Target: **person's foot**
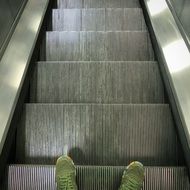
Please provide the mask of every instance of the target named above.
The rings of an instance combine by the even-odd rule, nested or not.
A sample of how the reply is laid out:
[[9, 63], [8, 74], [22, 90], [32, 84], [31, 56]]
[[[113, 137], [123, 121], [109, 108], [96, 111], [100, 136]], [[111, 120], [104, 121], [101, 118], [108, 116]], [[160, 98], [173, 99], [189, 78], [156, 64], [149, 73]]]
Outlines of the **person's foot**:
[[121, 183], [119, 190], [140, 190], [142, 188], [145, 176], [145, 172], [144, 167], [140, 162], [134, 161], [136, 162], [133, 162], [129, 165], [128, 165], [124, 171], [122, 178]]
[[77, 190], [76, 179], [76, 169], [74, 165], [73, 161], [70, 157], [66, 156], [62, 156], [57, 160], [56, 165], [56, 176], [57, 190]]

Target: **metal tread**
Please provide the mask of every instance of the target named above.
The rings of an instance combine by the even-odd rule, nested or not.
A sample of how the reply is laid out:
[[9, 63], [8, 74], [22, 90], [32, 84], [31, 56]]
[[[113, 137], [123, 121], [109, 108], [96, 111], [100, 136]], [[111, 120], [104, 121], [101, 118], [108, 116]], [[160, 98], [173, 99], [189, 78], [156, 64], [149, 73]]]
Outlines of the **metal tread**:
[[32, 80], [31, 81], [31, 102], [46, 103], [161, 103], [165, 102], [164, 88], [160, 76], [158, 65], [154, 62], [98, 62], [100, 61], [94, 62], [77, 62], [54, 62], [42, 62], [38, 63]]
[[41, 64], [52, 63], [63, 63], [61, 64], [68, 63], [90, 63], [92, 64], [97, 63], [101, 63], [99, 64], [104, 63], [124, 63], [128, 64], [132, 63], [130, 64], [135, 63], [133, 64], [137, 63], [141, 64], [140, 63], [144, 64], [148, 63], [149, 64], [158, 64], [158, 62], [153, 60], [154, 61], [37, 61], [37, 64]]
[[148, 31], [113, 31], [115, 32], [107, 31], [53, 31], [46, 33], [46, 60], [49, 61], [152, 61], [155, 59]]
[[92, 8], [124, 8], [122, 7], [129, 8], [133, 8], [140, 7], [140, 5], [139, 0], [95, 0], [97, 1], [93, 0], [57, 0], [58, 8]]
[[52, 25], [53, 31], [123, 31], [121, 30], [131, 31], [129, 30], [143, 31], [147, 30], [145, 22], [143, 15], [142, 9], [138, 8], [106, 8], [108, 9], [102, 8], [98, 8], [100, 9], [53, 9], [52, 16]]
[[56, 162], [57, 157], [63, 154], [69, 154], [74, 160], [76, 164], [89, 165], [124, 165], [133, 160], [137, 160], [141, 161], [146, 165], [169, 166], [179, 165], [181, 161], [181, 149], [178, 144], [178, 140], [175, 132], [174, 125], [170, 110], [168, 105], [156, 104], [141, 104], [137, 105], [129, 104], [102, 104], [26, 104], [18, 129], [17, 148], [17, 163], [44, 164], [52, 164]]
[[[11, 165], [9, 168], [8, 189], [11, 190], [56, 190], [55, 177], [55, 166], [43, 166], [21, 165]], [[119, 187], [124, 167], [110, 167], [88, 166], [77, 166], [77, 182], [79, 190], [115, 190]], [[189, 190], [190, 187], [186, 168], [182, 167], [145, 167], [146, 175], [144, 185], [142, 190]]]

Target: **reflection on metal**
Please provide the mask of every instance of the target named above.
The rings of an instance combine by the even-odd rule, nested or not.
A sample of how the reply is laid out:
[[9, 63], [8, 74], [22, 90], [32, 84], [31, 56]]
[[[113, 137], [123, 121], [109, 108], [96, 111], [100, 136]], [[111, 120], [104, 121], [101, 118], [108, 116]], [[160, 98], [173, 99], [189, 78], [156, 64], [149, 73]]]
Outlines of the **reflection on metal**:
[[0, 155], [2, 150], [6, 137], [10, 124], [12, 117], [19, 95], [26, 73], [35, 44], [38, 36], [43, 19], [49, 2], [49, 0], [30, 0], [27, 4], [16, 28], [1, 60], [0, 65]]
[[[165, 47], [163, 47], [163, 52], [166, 60], [168, 64], [169, 69], [171, 72], [172, 73], [178, 73], [183, 70], [188, 68], [190, 63], [189, 62], [188, 60], [190, 60], [190, 54], [186, 47], [186, 45], [184, 41], [182, 40], [177, 40], [169, 44]], [[179, 62], [178, 57], [179, 55], [181, 58], [181, 60]], [[178, 53], [174, 53], [174, 48], [177, 52]]]
[[166, 10], [167, 10], [167, 4], [161, 3], [160, 0], [149, 0], [151, 1], [147, 1], [147, 4], [149, 8], [150, 11], [151, 9], [151, 16], [155, 16], [161, 13]]
[[41, 19], [40, 15], [41, 17], [40, 12], [38, 15], [37, 13], [33, 19], [33, 21], [30, 26], [31, 31], [35, 32], [36, 33], [38, 29], [39, 24], [40, 24]]
[[[189, 147], [190, 149], [190, 86], [189, 88], [190, 80], [190, 53], [174, 19], [172, 13], [167, 5], [166, 0], [144, 0], [150, 19], [160, 50], [165, 60], [164, 67], [166, 68], [171, 87], [173, 92], [180, 116], [182, 122], [184, 127], [185, 132]], [[162, 7], [168, 7], [163, 11], [157, 11], [155, 15], [155, 8], [158, 2], [160, 4], [158, 8]]]

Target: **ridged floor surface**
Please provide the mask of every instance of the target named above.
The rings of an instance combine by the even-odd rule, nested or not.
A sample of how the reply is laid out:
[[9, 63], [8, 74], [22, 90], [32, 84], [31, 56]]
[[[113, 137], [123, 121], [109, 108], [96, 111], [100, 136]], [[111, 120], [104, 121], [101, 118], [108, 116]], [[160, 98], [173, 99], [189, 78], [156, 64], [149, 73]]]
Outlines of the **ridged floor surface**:
[[158, 66], [156, 62], [38, 62], [36, 70], [31, 82], [32, 84], [31, 95], [31, 102], [46, 103], [165, 103], [165, 98], [164, 90], [159, 71]]
[[60, 155], [68, 153], [74, 160], [76, 164], [91, 165], [126, 165], [129, 161], [136, 160], [142, 161], [146, 165], [155, 165], [159, 166], [178, 165], [179, 160], [178, 156], [180, 153], [177, 143], [177, 139], [173, 125], [174, 125], [168, 105], [127, 105], [77, 104], [27, 104], [20, 125], [18, 132], [17, 153], [17, 159], [19, 163], [23, 163], [54, 164], [56, 160]]
[[57, 0], [59, 9], [64, 8], [133, 8], [140, 7], [139, 0]]
[[64, 31], [60, 32], [55, 31], [51, 32], [46, 32], [46, 60], [49, 61], [149, 61], [154, 60], [154, 55], [148, 32], [144, 31], [136, 31], [130, 32], [132, 31], [104, 32], [96, 32], [92, 31], [88, 32]]
[[[31, 166], [13, 165], [9, 167], [9, 190], [56, 190], [55, 177], [55, 170], [54, 166]], [[124, 168], [125, 167], [103, 167], [81, 166], [77, 166], [77, 182], [79, 190], [117, 190], [120, 184], [121, 178]], [[144, 185], [142, 189], [143, 190], [188, 190], [190, 188], [186, 169], [181, 167], [177, 168], [173, 167], [174, 168], [154, 167], [147, 167], [146, 170], [146, 175]]]
[[52, 21], [54, 31], [116, 31], [129, 30], [127, 31], [134, 30], [138, 31], [146, 30], [146, 26], [143, 15], [142, 11], [140, 8], [128, 9], [130, 8], [104, 9], [98, 8], [100, 9], [54, 9], [53, 12], [53, 19], [52, 17], [53, 23]]

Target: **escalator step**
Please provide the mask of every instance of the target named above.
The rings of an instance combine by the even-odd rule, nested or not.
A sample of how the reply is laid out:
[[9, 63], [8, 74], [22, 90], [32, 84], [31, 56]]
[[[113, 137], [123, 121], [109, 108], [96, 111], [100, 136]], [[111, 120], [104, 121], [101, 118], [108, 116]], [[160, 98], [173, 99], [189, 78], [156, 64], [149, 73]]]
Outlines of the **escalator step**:
[[140, 7], [139, 0], [58, 0], [58, 8], [133, 8]]
[[135, 31], [142, 30], [146, 30], [146, 25], [143, 16], [142, 10], [139, 8], [127, 8], [125, 9], [119, 8], [115, 9], [54, 9], [53, 12], [53, 19], [52, 17], [53, 23], [53, 30], [56, 31], [108, 31], [137, 30]]
[[87, 104], [26, 104], [22, 118], [17, 133], [17, 163], [40, 164], [54, 164], [58, 156], [65, 154], [69, 154], [74, 160], [77, 165], [127, 165], [129, 161], [136, 160], [142, 161], [145, 165], [170, 166], [178, 165], [179, 161], [178, 155], [181, 153], [179, 147], [170, 110], [168, 105], [131, 105], [117, 105]]
[[[55, 170], [54, 166], [47, 166], [17, 165], [13, 165], [9, 167], [9, 178], [8, 182], [9, 186], [9, 190], [56, 190], [55, 177]], [[77, 182], [79, 190], [115, 190], [119, 187], [124, 167], [101, 167], [95, 166], [97, 167], [87, 166], [77, 166]], [[148, 167], [144, 170], [146, 170], [146, 175], [144, 185], [142, 190], [189, 190], [190, 187], [186, 169], [182, 167], [177, 168], [163, 167]]]
[[154, 55], [148, 32], [144, 31], [136, 31], [132, 32], [128, 31], [106, 32], [94, 32], [90, 31], [86, 32], [66, 31], [59, 32], [53, 31], [55, 32], [46, 32], [46, 60], [51, 61], [149, 61], [154, 60]]
[[46, 103], [162, 103], [165, 101], [164, 94], [164, 90], [159, 71], [158, 66], [155, 62], [38, 62], [36, 71], [32, 80], [31, 98], [31, 102]]

